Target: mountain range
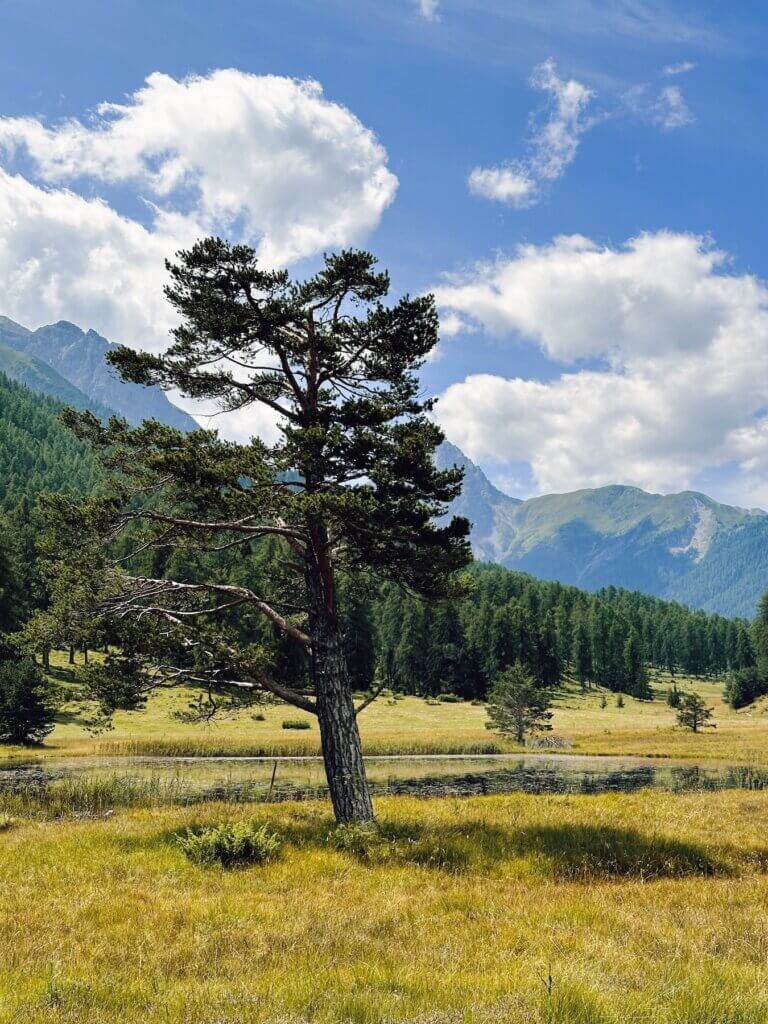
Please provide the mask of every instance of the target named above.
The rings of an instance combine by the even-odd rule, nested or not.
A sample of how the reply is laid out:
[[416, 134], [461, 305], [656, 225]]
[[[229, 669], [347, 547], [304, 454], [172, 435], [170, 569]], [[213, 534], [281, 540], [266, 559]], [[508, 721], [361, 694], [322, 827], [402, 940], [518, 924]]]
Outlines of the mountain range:
[[84, 331], [68, 321], [61, 321], [32, 331], [8, 318], [0, 315], [0, 371], [27, 386], [79, 408], [90, 408], [99, 416], [115, 412], [125, 417], [134, 426], [151, 417], [186, 431], [194, 429], [198, 426], [193, 418], [171, 403], [164, 392], [158, 387], [149, 387], [123, 382], [104, 357], [113, 344], [93, 330]]
[[768, 514], [760, 510], [747, 510], [718, 503], [703, 493], [688, 491], [668, 495], [652, 494], [632, 486], [616, 485], [520, 500], [504, 494], [457, 447], [445, 442], [437, 453], [439, 466], [461, 465], [465, 470], [464, 488], [450, 511], [468, 517], [473, 525], [471, 537], [475, 558], [592, 591], [611, 585], [643, 592], [725, 615], [753, 618], [759, 598], [768, 588]]
[[[734, 616], [753, 617], [760, 597], [768, 588], [768, 513], [722, 505], [704, 494], [691, 491], [668, 495], [652, 494], [631, 486], [617, 485], [521, 499], [511, 497], [493, 485], [483, 471], [452, 444], [444, 442], [436, 457], [441, 468], [457, 464], [465, 469], [464, 485], [450, 512], [466, 516], [472, 524], [471, 539], [476, 558], [591, 591], [611, 585], [679, 601], [704, 610]], [[92, 330], [85, 332], [66, 320], [32, 331], [0, 315], [0, 371], [29, 388], [81, 409], [88, 408], [101, 417], [118, 411], [133, 425], [151, 417], [184, 430], [195, 429], [196, 421], [172, 404], [162, 390], [122, 382], [104, 358], [111, 343]]]

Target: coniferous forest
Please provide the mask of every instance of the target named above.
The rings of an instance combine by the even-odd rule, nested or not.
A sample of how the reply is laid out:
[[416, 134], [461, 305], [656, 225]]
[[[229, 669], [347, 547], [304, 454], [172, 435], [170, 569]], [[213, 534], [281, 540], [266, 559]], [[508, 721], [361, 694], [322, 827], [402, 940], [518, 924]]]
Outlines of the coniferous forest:
[[[359, 691], [384, 683], [394, 691], [430, 697], [450, 692], [467, 699], [484, 699], [495, 677], [512, 663], [521, 662], [542, 686], [555, 686], [566, 674], [587, 687], [594, 683], [642, 699], [650, 696], [649, 669], [700, 677], [729, 676], [728, 693], [735, 706], [746, 704], [764, 691], [764, 672], [761, 666], [761, 618], [756, 625], [688, 609], [682, 605], [611, 587], [593, 594], [494, 566], [475, 565], [467, 572], [463, 597], [427, 603], [390, 584], [375, 592], [342, 591], [342, 605], [351, 675]], [[34, 610], [45, 605], [45, 589], [38, 578], [37, 540], [42, 527], [35, 505], [41, 491], [89, 492], [98, 482], [99, 470], [88, 446], [77, 440], [58, 420], [59, 403], [31, 392], [0, 375], [0, 510], [3, 526], [0, 543], [0, 631], [18, 629]], [[174, 552], [171, 564], [162, 564], [157, 552], [140, 569], [150, 575], [167, 574], [192, 581], [203, 572], [226, 582], [257, 585], [259, 579], [277, 577], [285, 553], [279, 541], [260, 540], [247, 556]], [[270, 649], [278, 675], [293, 680], [307, 669], [258, 616], [246, 628]]]

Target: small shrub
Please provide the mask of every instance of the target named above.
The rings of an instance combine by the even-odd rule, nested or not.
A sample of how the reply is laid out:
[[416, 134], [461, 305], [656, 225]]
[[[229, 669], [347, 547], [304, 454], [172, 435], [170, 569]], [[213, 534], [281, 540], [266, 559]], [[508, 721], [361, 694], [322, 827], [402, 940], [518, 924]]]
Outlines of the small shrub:
[[616, 698], [616, 708], [624, 708], [624, 700], [623, 696], [620, 692]]
[[526, 748], [531, 749], [540, 749], [569, 750], [573, 748], [573, 742], [565, 737], [559, 736], [528, 736], [525, 741]]
[[375, 854], [380, 854], [384, 848], [383, 838], [376, 824], [365, 825], [353, 823], [336, 827], [328, 836], [328, 840], [336, 850], [366, 861], [372, 860]]
[[518, 661], [506, 669], [497, 676], [489, 693], [486, 728], [498, 730], [502, 735], [512, 737], [517, 743], [523, 744], [526, 734], [533, 732], [551, 731], [551, 694], [538, 685], [536, 679], [530, 674], [522, 663]]
[[607, 700], [605, 694], [601, 694], [600, 698], [599, 705], [601, 709], [605, 709], [607, 706]]
[[484, 706], [485, 702], [482, 699], [476, 698], [471, 701], [471, 705], [474, 706]]
[[212, 826], [205, 826], [195, 830], [191, 829], [175, 837], [175, 842], [191, 861], [203, 865], [219, 864], [225, 867], [266, 862], [278, 855], [283, 842], [278, 834], [269, 830], [266, 825], [257, 826], [248, 822], [236, 822]]
[[282, 721], [282, 728], [285, 730], [309, 730], [311, 727], [311, 723], [305, 719], [287, 719]]
[[677, 721], [679, 725], [696, 733], [703, 727], [717, 728], [715, 723], [710, 721], [714, 709], [707, 707], [705, 701], [695, 692], [681, 696], [677, 712]]
[[442, 703], [463, 703], [463, 699], [455, 694], [449, 693], [441, 694], [438, 699]]
[[667, 694], [666, 701], [669, 706], [677, 710], [680, 706], [681, 698], [681, 694], [675, 683], [672, 688], [670, 688]]
[[5, 813], [0, 813], [0, 832], [6, 831], [10, 829], [14, 826], [16, 822], [14, 818], [10, 815]]
[[263, 712], [257, 712], [252, 715], [252, 720], [257, 721], [265, 721], [266, 717]]

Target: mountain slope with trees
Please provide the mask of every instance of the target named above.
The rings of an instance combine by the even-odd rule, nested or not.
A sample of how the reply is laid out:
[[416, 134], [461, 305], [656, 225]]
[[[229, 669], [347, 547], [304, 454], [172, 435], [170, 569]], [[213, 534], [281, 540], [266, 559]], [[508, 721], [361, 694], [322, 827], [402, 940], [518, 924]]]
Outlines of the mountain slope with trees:
[[[92, 330], [85, 332], [72, 323], [62, 321], [31, 331], [6, 317], [0, 317], [0, 344], [19, 353], [43, 362], [87, 397], [93, 412], [106, 408], [122, 414], [133, 425], [138, 425], [145, 419], [153, 418], [185, 431], [195, 429], [197, 425], [193, 418], [171, 403], [159, 387], [145, 387], [122, 381], [106, 360], [106, 355], [117, 347]], [[57, 394], [60, 399], [79, 408], [83, 407], [65, 394]], [[56, 393], [20, 377], [24, 383], [50, 394]], [[17, 377], [13, 370], [3, 367], [10, 376]]]
[[554, 686], [567, 674], [587, 686], [593, 683], [643, 699], [649, 695], [648, 666], [686, 675], [720, 676], [731, 670], [755, 665], [755, 650], [749, 623], [697, 611], [647, 595], [610, 588], [595, 594], [483, 563], [470, 569], [470, 591], [462, 601], [429, 606], [393, 587], [385, 588], [374, 604], [372, 633], [380, 674], [388, 679], [393, 689], [429, 697], [448, 691], [470, 698], [484, 698], [497, 675], [519, 661], [541, 686]]
[[13, 512], [23, 500], [30, 506], [43, 490], [64, 491], [74, 494], [84, 494], [91, 491], [99, 474], [99, 470], [89, 448], [64, 427], [57, 417], [63, 406], [54, 399], [31, 391], [0, 372], [0, 512]]
[[[642, 696], [648, 691], [643, 665], [686, 674], [719, 676], [731, 669], [740, 669], [746, 685], [732, 695], [735, 703], [744, 703], [763, 691], [755, 682], [756, 647], [746, 623], [690, 610], [677, 603], [609, 587], [594, 594], [492, 565], [476, 565], [469, 571], [470, 589], [462, 599], [428, 604], [388, 585], [369, 596], [341, 585], [339, 604], [350, 676], [360, 690], [385, 680], [396, 690], [430, 697], [450, 691], [472, 699], [485, 697], [496, 675], [518, 660], [542, 685], [554, 685], [566, 672], [587, 684], [596, 682], [621, 692]], [[57, 419], [62, 406], [54, 400], [36, 394], [0, 375], [0, 515], [4, 516], [0, 546], [0, 631], [16, 628], [44, 598], [36, 570], [35, 541], [43, 527], [33, 508], [38, 494], [44, 490], [90, 494], [101, 474], [89, 446], [77, 440]], [[192, 582], [201, 577], [260, 591], [281, 578], [287, 553], [279, 538], [254, 542], [249, 549], [218, 552], [166, 551], [146, 552], [137, 564], [137, 572]], [[268, 653], [276, 679], [291, 685], [307, 686], [306, 663], [272, 627], [252, 615], [242, 619], [242, 641], [261, 645]], [[471, 500], [483, 482], [470, 474], [467, 497]]]
[[707, 610], [730, 616], [753, 617], [768, 582], [768, 515], [759, 510], [749, 511], [720, 504], [703, 494], [689, 491], [670, 495], [650, 494], [634, 487], [618, 485], [536, 497], [523, 501], [503, 495], [455, 446], [444, 444], [437, 455], [441, 467], [457, 464], [464, 468], [471, 485], [461, 496], [455, 508], [472, 521], [472, 545], [477, 558], [592, 591], [611, 585], [676, 600]]
[[12, 348], [0, 342], [0, 372], [32, 391], [43, 394], [82, 411], [88, 409], [101, 418], [106, 419], [115, 412], [101, 403], [90, 398], [42, 360], [36, 357]]

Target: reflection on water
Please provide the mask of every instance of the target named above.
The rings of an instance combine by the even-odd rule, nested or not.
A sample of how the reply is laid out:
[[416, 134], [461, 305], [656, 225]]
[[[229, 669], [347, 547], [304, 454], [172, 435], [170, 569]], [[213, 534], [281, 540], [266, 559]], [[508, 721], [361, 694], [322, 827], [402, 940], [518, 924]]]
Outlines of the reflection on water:
[[[567, 755], [506, 755], [479, 757], [377, 757], [366, 759], [369, 779], [373, 794], [405, 794], [417, 796], [463, 796], [520, 792], [539, 794], [595, 794], [609, 792], [631, 792], [646, 788], [677, 792], [726, 789], [762, 789], [768, 787], [768, 769], [725, 764], [673, 763], [663, 760]], [[0, 766], [0, 789], [40, 793], [57, 784], [119, 780], [120, 784], [143, 786], [174, 803], [191, 803], [209, 799], [243, 800], [278, 800], [319, 797], [327, 792], [320, 758], [84, 758]]]

